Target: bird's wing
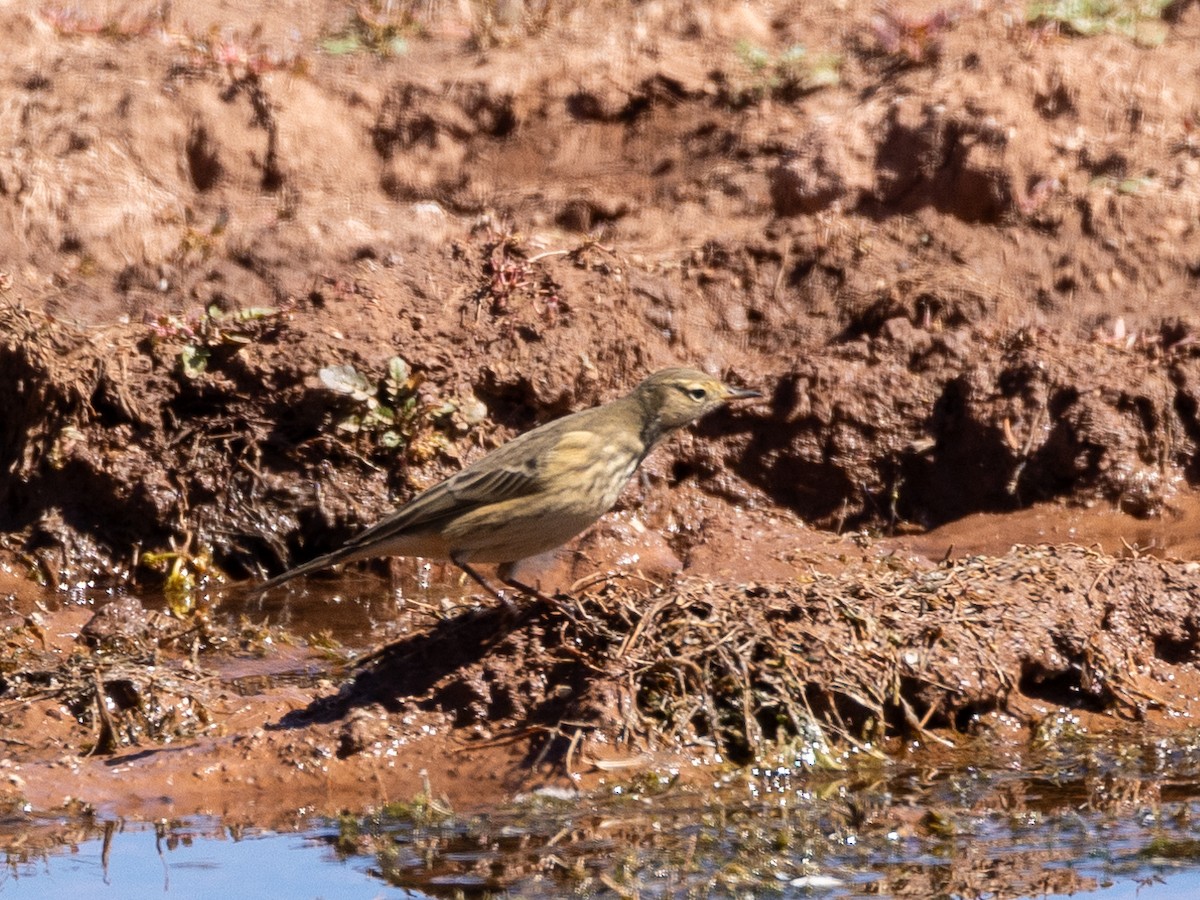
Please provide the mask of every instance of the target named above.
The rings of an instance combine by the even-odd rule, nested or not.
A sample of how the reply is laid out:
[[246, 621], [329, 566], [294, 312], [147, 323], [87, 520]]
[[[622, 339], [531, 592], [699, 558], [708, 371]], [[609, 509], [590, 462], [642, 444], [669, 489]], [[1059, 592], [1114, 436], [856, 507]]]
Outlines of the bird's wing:
[[[448, 518], [464, 514], [482, 505], [500, 502], [531, 494], [539, 490], [549, 460], [554, 454], [553, 442], [540, 442], [528, 440], [537, 436], [536, 430], [515, 439], [453, 476], [429, 489], [374, 525], [353, 537], [345, 547], [350, 550], [364, 547], [391, 536], [420, 531], [437, 526]], [[536, 443], [546, 443], [541, 452], [536, 452]]]

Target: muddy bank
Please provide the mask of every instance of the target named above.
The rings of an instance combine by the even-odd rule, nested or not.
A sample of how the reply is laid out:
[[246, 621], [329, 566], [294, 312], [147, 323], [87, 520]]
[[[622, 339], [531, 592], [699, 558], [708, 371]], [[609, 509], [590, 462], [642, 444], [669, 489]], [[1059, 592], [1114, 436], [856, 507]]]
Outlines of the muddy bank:
[[[174, 549], [239, 577], [271, 569], [330, 548], [419, 490], [528, 425], [615, 395], [611, 389], [564, 385], [548, 404], [522, 375], [509, 384], [497, 379], [497, 363], [485, 363], [457, 390], [439, 382], [448, 373], [397, 363], [401, 378], [367, 379], [361, 397], [328, 386], [319, 352], [294, 311], [205, 320], [226, 344], [195, 374], [180, 369], [181, 346], [136, 324], [89, 331], [67, 326], [20, 307], [0, 311], [0, 386], [23, 402], [12, 409], [6, 433], [3, 528], [51, 584], [96, 577], [111, 583], [160, 580], [144, 552]], [[644, 507], [687, 528], [699, 510], [732, 502], [785, 508], [816, 524], [841, 528], [932, 526], [978, 511], [1013, 510], [1036, 500], [1100, 501], [1137, 516], [1162, 516], [1195, 467], [1198, 355], [1188, 346], [1167, 354], [1068, 342], [1043, 335], [981, 335], [934, 363], [912, 361], [909, 347], [888, 337], [811, 354], [803, 367], [756, 377], [770, 397], [753, 408], [721, 411], [647, 466], [647, 477], [629, 489], [622, 507]], [[610, 381], [636, 374], [624, 367], [607, 373]], [[388, 417], [363, 424], [381, 406]], [[572, 340], [595, 339], [581, 328]]]
[[[1191, 508], [1200, 436], [1196, 113], [1200, 87], [1185, 78], [1200, 32], [1195, 3], [1090, 30], [984, 3], [950, 13], [670, 2], [600, 10], [586, 3], [523, 6], [504, 22], [457, 5], [350, 7], [331, 1], [249, 9], [189, 3], [83, 12], [17, 3], [0, 12], [13, 49], [0, 64], [0, 278], [0, 551], [8, 568], [0, 679], [9, 796], [48, 809], [68, 799], [145, 816], [197, 810], [267, 818], [418, 794], [426, 776], [491, 797], [537, 782], [580, 783], [650, 753], [745, 760], [782, 740], [821, 765], [909, 740], [957, 744], [980, 733], [1019, 742], [1129, 722], [1150, 730], [1191, 724], [1196, 694], [1195, 564], [1057, 545], [965, 555], [955, 522], [1048, 501], [1171, 523]], [[267, 608], [238, 607], [232, 585], [315, 555], [518, 432], [627, 390], [651, 369], [685, 362], [764, 390], [764, 402], [714, 415], [652, 458], [611, 515], [540, 574], [569, 597], [506, 617], [455, 587], [429, 589], [419, 561], [375, 566], [372, 586], [314, 581]], [[289, 627], [298, 607], [326, 602], [362, 613], [351, 640]], [[918, 559], [903, 536], [936, 528]], [[88, 623], [116, 595], [129, 602]]]
[[461, 808], [545, 783], [587, 788], [616, 770], [725, 759], [744, 762], [785, 751], [819, 771], [900, 747], [903, 740], [959, 747], [983, 738], [995, 743], [1050, 743], [1121, 726], [1162, 733], [1195, 725], [1200, 628], [1194, 602], [1200, 583], [1198, 564], [1113, 556], [1077, 547], [1022, 547], [1000, 557], [977, 556], [939, 565], [872, 551], [837, 573], [815, 572], [786, 583], [720, 583], [694, 577], [656, 588], [645, 578], [594, 579], [551, 607], [430, 609], [411, 604], [397, 614], [404, 636], [357, 658], [318, 634], [304, 640], [279, 628], [210, 612], [180, 638], [177, 619], [139, 619], [138, 645], [80, 607], [8, 621], [1, 710], [6, 730], [8, 792], [45, 809], [72, 799], [110, 811], [154, 810], [287, 817], [288, 810], [329, 811], [376, 794], [399, 800], [418, 794], [427, 778]]
[[807, 576], [788, 583], [721, 584], [695, 578], [648, 594], [645, 583], [597, 582], [549, 608], [531, 605], [513, 622], [510, 610], [490, 610], [450, 620], [429, 632], [387, 646], [332, 698], [319, 699], [294, 721], [342, 720], [361, 706], [383, 707], [376, 728], [398, 714], [439, 713], [461, 728], [545, 731], [532, 745], [540, 757], [589, 752], [593, 744], [653, 750], [708, 746], [720, 756], [748, 762], [778, 742], [798, 741], [823, 759], [845, 746], [885, 746], [890, 738], [946, 730], [958, 735], [1026, 726], [1035, 734], [1044, 717], [1063, 707], [1135, 721], [1193, 718], [1200, 622], [1194, 607], [1200, 564], [1117, 558], [1070, 546], [1015, 549], [1003, 558], [976, 557], [925, 569], [889, 556], [835, 575]]

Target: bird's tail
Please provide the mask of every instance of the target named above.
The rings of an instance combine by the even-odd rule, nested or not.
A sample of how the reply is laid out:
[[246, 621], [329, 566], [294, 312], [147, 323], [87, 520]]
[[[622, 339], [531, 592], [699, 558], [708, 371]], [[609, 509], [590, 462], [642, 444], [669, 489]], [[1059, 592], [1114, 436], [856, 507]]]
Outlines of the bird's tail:
[[358, 547], [348, 546], [316, 558], [286, 571], [246, 590], [243, 596], [252, 597], [264, 594], [272, 589], [299, 577], [322, 570], [342, 562], [346, 562], [361, 558], [361, 553]]

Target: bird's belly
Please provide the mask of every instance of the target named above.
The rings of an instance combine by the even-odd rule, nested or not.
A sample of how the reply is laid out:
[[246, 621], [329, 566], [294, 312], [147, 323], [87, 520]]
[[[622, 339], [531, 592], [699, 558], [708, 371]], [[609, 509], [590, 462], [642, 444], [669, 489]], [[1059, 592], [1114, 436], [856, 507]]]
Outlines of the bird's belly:
[[510, 562], [541, 554], [562, 545], [594, 523], [599, 516], [557, 511], [545, 511], [537, 514], [509, 517], [491, 523], [485, 528], [471, 528], [469, 533], [460, 536], [454, 533], [458, 529], [448, 529], [449, 543], [464, 560], [484, 562]]
[[637, 461], [633, 459], [619, 471], [599, 473], [585, 470], [580, 476], [583, 485], [593, 485], [590, 490], [549, 493], [519, 498], [483, 507], [461, 517], [447, 527], [444, 534], [451, 548], [463, 559], [484, 562], [510, 562], [540, 554], [560, 546], [589, 527], [615, 504]]

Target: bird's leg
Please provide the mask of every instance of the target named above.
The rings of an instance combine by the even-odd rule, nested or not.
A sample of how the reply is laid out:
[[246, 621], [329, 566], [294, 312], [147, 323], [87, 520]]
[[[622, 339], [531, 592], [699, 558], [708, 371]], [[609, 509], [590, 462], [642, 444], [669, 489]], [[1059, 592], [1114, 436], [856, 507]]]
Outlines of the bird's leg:
[[[498, 573], [503, 583], [526, 596], [548, 604], [553, 604], [553, 600], [539, 590], [511, 577], [511, 570], [514, 563], [506, 563], [500, 566]], [[481, 575], [463, 559], [452, 557], [452, 561], [456, 565], [508, 609], [512, 611], [514, 607], [512, 601], [506, 598], [499, 592]]]
[[555, 601], [539, 590], [512, 577], [511, 573], [515, 563], [506, 563], [499, 567], [498, 574], [504, 584], [526, 595], [543, 603], [553, 605]]
[[463, 559], [452, 557], [452, 561], [457, 566], [488, 592], [492, 596], [505, 606], [511, 606], [511, 602], [505, 598], [485, 579]]

